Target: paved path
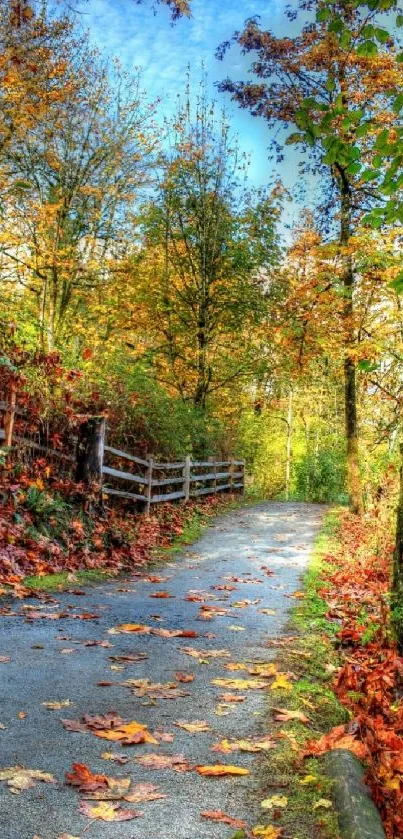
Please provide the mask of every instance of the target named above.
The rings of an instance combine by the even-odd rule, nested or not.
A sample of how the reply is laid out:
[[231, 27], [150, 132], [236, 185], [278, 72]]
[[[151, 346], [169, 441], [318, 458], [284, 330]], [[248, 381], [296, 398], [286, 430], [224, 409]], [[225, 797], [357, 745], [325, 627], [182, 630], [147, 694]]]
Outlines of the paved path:
[[[259, 802], [264, 792], [259, 789], [259, 757], [245, 753], [221, 754], [210, 751], [213, 744], [225, 737], [242, 738], [268, 734], [264, 690], [243, 690], [244, 702], [223, 704], [218, 695], [229, 690], [212, 685], [213, 678], [248, 677], [246, 673], [224, 670], [226, 662], [269, 661], [276, 651], [264, 645], [268, 637], [282, 634], [292, 601], [286, 597], [300, 586], [300, 576], [307, 563], [312, 540], [320, 524], [323, 508], [301, 504], [264, 503], [225, 515], [184, 555], [155, 572], [169, 578], [157, 584], [138, 577], [89, 590], [84, 597], [70, 592], [55, 596], [54, 603], [38, 605], [38, 600], [23, 601], [12, 607], [18, 615], [0, 617], [0, 656], [10, 656], [11, 662], [0, 663], [1, 681], [0, 721], [6, 728], [0, 731], [0, 768], [18, 765], [53, 773], [58, 785], [42, 783], [15, 796], [0, 782], [1, 839], [57, 839], [63, 834], [92, 839], [226, 839], [234, 834], [234, 827], [200, 818], [201, 810], [221, 810], [252, 825], [261, 821]], [[115, 823], [92, 821], [78, 812], [80, 798], [77, 790], [64, 784], [64, 776], [74, 762], [86, 763], [94, 772], [131, 777], [133, 783], [155, 783], [167, 797], [161, 800], [122, 806], [141, 810], [143, 818]], [[64, 730], [61, 718], [80, 719], [84, 713], [105, 714], [113, 709], [126, 719], [145, 723], [151, 732], [157, 730], [174, 735], [174, 741], [124, 747], [89, 734]], [[136, 759], [147, 753], [172, 754], [182, 753], [192, 766], [227, 762], [253, 770], [246, 777], [204, 778], [195, 771], [182, 772], [144, 768]], [[119, 685], [97, 686], [98, 682], [149, 678], [154, 684], [174, 681], [177, 670], [194, 673], [194, 682], [178, 684], [189, 695], [174, 699], [135, 697], [129, 688]], [[109, 634], [107, 630], [121, 624], [134, 622], [152, 627], [196, 631], [198, 638], [162, 637], [152, 634]], [[174, 725], [177, 720], [206, 720], [212, 730], [194, 735]], [[231, 658], [194, 658], [183, 652], [183, 647], [207, 650], [227, 649]], [[112, 662], [109, 656], [138, 653], [148, 654], [145, 660], [125, 665]], [[198, 618], [199, 608], [210, 605], [227, 609], [225, 614], [205, 621]], [[104, 750], [128, 754], [130, 760], [124, 767], [100, 758]], [[70, 699], [73, 704], [60, 710], [50, 710], [40, 703]], [[108, 640], [114, 647], [85, 646], [87, 640]], [[166, 600], [149, 597], [161, 589], [174, 596]], [[47, 614], [67, 614], [57, 620], [38, 617], [38, 610]], [[72, 617], [83, 613], [100, 615], [86, 620]], [[243, 600], [258, 601], [243, 607], [233, 605]], [[235, 585], [233, 590], [216, 590], [221, 585]], [[205, 602], [186, 599], [189, 592]], [[272, 615], [264, 613], [262, 609], [274, 610]]]

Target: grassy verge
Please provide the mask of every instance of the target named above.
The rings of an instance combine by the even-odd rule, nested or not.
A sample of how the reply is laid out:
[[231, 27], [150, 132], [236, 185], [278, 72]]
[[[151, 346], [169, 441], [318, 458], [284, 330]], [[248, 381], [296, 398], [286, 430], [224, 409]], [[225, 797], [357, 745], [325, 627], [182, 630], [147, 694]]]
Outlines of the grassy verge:
[[64, 572], [52, 574], [40, 575], [34, 575], [26, 577], [24, 581], [25, 586], [36, 591], [62, 591], [80, 585], [94, 585], [110, 578], [111, 574], [105, 571], [99, 570], [85, 570], [73, 572]]
[[335, 513], [329, 513], [317, 538], [310, 566], [304, 578], [304, 590], [305, 596], [294, 610], [288, 629], [290, 637], [281, 648], [276, 662], [279, 670], [290, 673], [297, 677], [290, 690], [277, 692], [274, 699], [270, 695], [268, 712], [271, 724], [277, 708], [286, 708], [291, 711], [301, 712], [309, 719], [305, 723], [296, 719], [278, 725], [281, 736], [278, 748], [270, 752], [265, 760], [263, 780], [266, 789], [287, 797], [287, 806], [278, 814], [286, 835], [298, 839], [336, 839], [339, 835], [336, 815], [332, 809], [329, 795], [330, 781], [326, 778], [321, 762], [316, 759], [301, 760], [299, 753], [310, 739], [319, 737], [334, 726], [346, 722], [347, 712], [338, 702], [331, 688], [334, 671], [338, 663], [337, 656], [332, 640], [335, 630], [335, 625], [326, 620], [327, 605], [320, 595], [321, 575], [326, 565], [325, 558], [334, 543], [337, 518]]

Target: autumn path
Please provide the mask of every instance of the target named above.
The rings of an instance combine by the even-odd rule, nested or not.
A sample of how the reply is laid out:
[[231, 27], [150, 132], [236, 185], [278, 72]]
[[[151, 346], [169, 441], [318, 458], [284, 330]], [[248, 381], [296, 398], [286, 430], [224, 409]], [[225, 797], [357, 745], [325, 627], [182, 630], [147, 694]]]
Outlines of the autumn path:
[[[192, 549], [160, 571], [165, 580], [154, 582], [139, 577], [90, 590], [85, 596], [67, 592], [46, 604], [24, 601], [11, 609], [19, 614], [0, 617], [0, 654], [12, 660], [0, 664], [2, 679], [0, 720], [1, 768], [19, 764], [53, 774], [58, 784], [42, 783], [15, 796], [1, 783], [2, 836], [6, 839], [57, 839], [64, 834], [121, 839], [226, 839], [234, 834], [234, 827], [200, 818], [201, 811], [219, 810], [254, 825], [260, 820], [259, 756], [238, 751], [228, 754], [211, 751], [211, 746], [224, 738], [268, 737], [264, 690], [212, 684], [212, 680], [240, 678], [259, 683], [259, 676], [224, 669], [229, 662], [268, 662], [276, 650], [265, 646], [266, 639], [281, 634], [292, 600], [287, 597], [297, 589], [323, 509], [309, 505], [265, 503], [232, 513], [220, 519]], [[141, 803], [122, 803], [121, 807], [142, 811], [142, 818], [118, 823], [92, 820], [78, 812], [81, 798], [77, 788], [64, 785], [64, 776], [74, 762], [86, 763], [93, 772], [132, 778], [132, 784], [154, 783], [167, 798]], [[66, 731], [60, 719], [80, 720], [84, 714], [99, 715], [113, 710], [126, 720], [144, 723], [163, 742], [128, 746], [102, 739], [90, 732]], [[250, 775], [218, 778], [202, 777], [194, 770], [185, 772], [144, 767], [137, 758], [156, 753], [160, 755], [182, 755], [190, 766], [230, 764], [251, 769]], [[129, 679], [150, 679], [152, 683], [177, 683], [171, 699], [153, 696], [159, 689], [136, 686], [137, 695], [121, 683]], [[205, 720], [211, 730], [193, 734], [175, 724], [180, 721]], [[121, 624], [143, 624], [153, 631], [109, 633]], [[130, 759], [124, 766], [100, 757], [106, 751], [125, 755]], [[161, 637], [159, 630], [183, 630], [199, 637]], [[42, 703], [70, 700], [71, 706], [53, 709]], [[220, 696], [228, 693], [246, 698], [236, 703]], [[199, 614], [212, 606], [212, 619], [201, 620]], [[193, 681], [179, 681], [178, 672], [195, 675]], [[140, 659], [132, 662], [111, 658], [125, 655]], [[86, 645], [87, 641], [107, 642], [114, 646]], [[170, 593], [170, 598], [151, 597], [162, 590]], [[213, 657], [216, 650], [228, 651], [223, 656]], [[193, 649], [202, 651], [197, 658], [190, 654]], [[98, 682], [114, 682], [100, 687]]]

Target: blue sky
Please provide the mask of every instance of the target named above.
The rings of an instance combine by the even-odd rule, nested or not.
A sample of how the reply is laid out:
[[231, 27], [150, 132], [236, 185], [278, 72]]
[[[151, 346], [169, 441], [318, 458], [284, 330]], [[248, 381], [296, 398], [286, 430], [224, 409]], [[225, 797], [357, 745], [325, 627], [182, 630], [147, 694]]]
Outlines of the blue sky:
[[161, 96], [161, 114], [169, 114], [174, 112], [177, 94], [183, 92], [186, 79], [187, 65], [191, 65], [193, 78], [198, 81], [202, 63], [208, 74], [211, 95], [228, 110], [234, 130], [238, 134], [241, 149], [250, 155], [250, 179], [254, 185], [267, 185], [277, 173], [291, 191], [298, 178], [296, 155], [290, 153], [280, 169], [276, 169], [268, 160], [269, 131], [263, 120], [254, 118], [231, 102], [229, 97], [214, 90], [214, 83], [227, 76], [237, 79], [245, 79], [251, 58], [242, 56], [236, 47], [230, 50], [224, 62], [219, 62], [215, 57], [216, 47], [236, 30], [241, 28], [246, 18], [260, 14], [264, 26], [280, 34], [288, 33], [290, 25], [284, 17], [285, 2], [278, 0], [192, 0], [192, 19], [181, 19], [172, 26], [168, 9], [160, 5], [155, 13], [152, 8], [152, 0], [145, 0], [144, 4], [138, 6], [135, 0], [88, 0], [81, 8], [84, 26], [88, 28], [93, 42], [109, 56], [118, 56], [126, 69], [142, 68], [142, 84], [151, 100]]

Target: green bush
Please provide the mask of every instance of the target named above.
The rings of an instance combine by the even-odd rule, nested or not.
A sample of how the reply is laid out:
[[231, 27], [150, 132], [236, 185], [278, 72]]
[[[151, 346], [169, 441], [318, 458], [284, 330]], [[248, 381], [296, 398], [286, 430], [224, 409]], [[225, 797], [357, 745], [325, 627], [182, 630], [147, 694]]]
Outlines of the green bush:
[[313, 453], [307, 453], [295, 466], [295, 497], [299, 500], [314, 502], [336, 502], [343, 503], [346, 499], [346, 469], [344, 455], [336, 449], [326, 449]]

